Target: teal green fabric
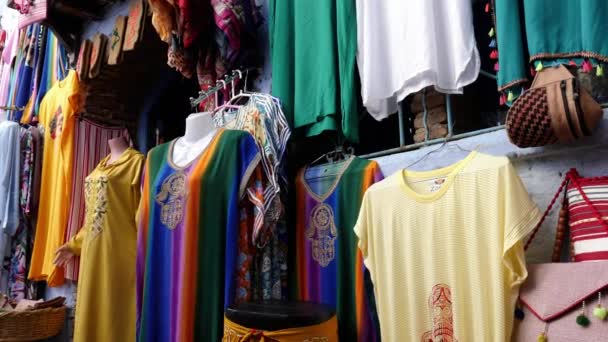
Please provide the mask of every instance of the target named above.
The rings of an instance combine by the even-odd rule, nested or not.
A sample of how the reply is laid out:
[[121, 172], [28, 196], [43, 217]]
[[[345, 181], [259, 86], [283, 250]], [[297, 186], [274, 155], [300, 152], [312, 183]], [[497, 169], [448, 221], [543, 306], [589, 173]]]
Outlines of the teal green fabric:
[[[563, 61], [570, 59], [578, 60], [583, 57], [590, 58], [593, 64], [600, 62], [608, 62], [608, 45], [605, 36], [608, 31], [608, 0], [495, 0], [496, 35], [499, 54], [498, 86], [501, 90], [526, 80], [529, 70], [529, 62], [540, 60], [544, 64], [552, 65], [557, 60]], [[525, 50], [526, 45], [529, 52], [529, 60]]]
[[287, 119], [296, 132], [308, 136], [316, 135], [326, 131], [337, 131], [352, 142], [358, 142], [359, 136], [358, 127], [357, 90], [355, 69], [357, 42], [356, 11], [355, 0], [269, 0], [269, 30], [272, 70], [272, 94], [281, 100]]

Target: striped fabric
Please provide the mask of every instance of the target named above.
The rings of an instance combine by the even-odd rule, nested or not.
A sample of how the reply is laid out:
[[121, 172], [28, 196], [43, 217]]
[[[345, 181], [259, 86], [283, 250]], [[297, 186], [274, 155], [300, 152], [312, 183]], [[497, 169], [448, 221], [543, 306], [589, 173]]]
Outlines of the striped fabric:
[[[122, 136], [129, 137], [127, 129], [120, 127], [108, 127], [100, 125], [85, 119], [77, 123], [75, 131], [74, 160], [73, 172], [72, 201], [69, 215], [68, 224], [64, 241], [68, 241], [77, 234], [84, 221], [85, 209], [84, 182], [87, 175], [92, 172], [100, 161], [110, 153], [108, 144], [108, 140]], [[79, 258], [75, 258], [68, 263], [65, 269], [65, 278], [70, 280], [77, 281], [79, 272]]]
[[291, 276], [292, 288], [297, 291], [296, 298], [300, 300], [326, 304], [335, 309], [338, 317], [340, 341], [365, 342], [378, 340], [372, 296], [365, 285], [365, 269], [361, 252], [357, 246], [357, 238], [353, 229], [355, 225], [364, 193], [370, 186], [383, 178], [379, 165], [374, 161], [353, 157], [341, 163], [302, 169], [299, 173], [296, 182], [297, 211], [296, 226], [296, 267]]
[[600, 224], [597, 219], [591, 207], [585, 200], [577, 188], [572, 184], [569, 185], [567, 192], [569, 204], [569, 217], [570, 235], [574, 250], [574, 255], [575, 261], [583, 261], [608, 260], [608, 178], [579, 178], [578, 181], [583, 191], [607, 224]]
[[248, 133], [241, 131], [220, 129], [204, 151], [188, 165], [181, 167], [174, 164], [171, 159], [173, 142], [157, 146], [148, 153], [142, 186], [142, 196], [138, 213], [137, 282], [137, 333], [139, 342], [220, 341], [223, 334], [223, 314], [227, 306], [234, 302], [240, 265], [239, 243], [245, 241], [240, 226], [241, 205], [246, 197], [251, 201], [248, 183], [261, 181], [260, 156], [254, 140]]

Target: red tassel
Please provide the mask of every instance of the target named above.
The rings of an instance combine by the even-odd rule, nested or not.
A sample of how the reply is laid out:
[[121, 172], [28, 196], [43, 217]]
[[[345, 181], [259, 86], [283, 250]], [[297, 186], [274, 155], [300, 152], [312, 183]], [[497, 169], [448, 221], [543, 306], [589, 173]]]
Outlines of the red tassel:
[[485, 8], [485, 13], [489, 13], [490, 11], [490, 4], [488, 3], [486, 3]]
[[530, 72], [531, 76], [535, 76], [536, 74], [536, 70], [532, 67], [530, 67]]
[[501, 106], [505, 105], [506, 101], [506, 99], [504, 93], [499, 97], [499, 103]]
[[491, 59], [498, 59], [498, 51], [495, 49], [491, 51], [490, 56]]
[[593, 67], [590, 61], [589, 63], [589, 60], [584, 60], [582, 64], [582, 71], [586, 73], [588, 73], [592, 71], [593, 69]]
[[568, 63], [568, 65], [573, 66], [577, 66], [576, 62], [574, 60], [570, 60]]
[[497, 61], [494, 66], [494, 70], [497, 71], [499, 71], [499, 65]]

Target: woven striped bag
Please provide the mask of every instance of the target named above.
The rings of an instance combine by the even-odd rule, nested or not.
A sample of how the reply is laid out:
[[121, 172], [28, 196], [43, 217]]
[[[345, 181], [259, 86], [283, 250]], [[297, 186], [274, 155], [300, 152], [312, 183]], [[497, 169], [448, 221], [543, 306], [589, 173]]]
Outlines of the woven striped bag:
[[584, 178], [579, 175], [576, 169], [571, 169], [567, 175], [569, 182], [567, 189], [568, 211], [568, 218], [570, 234], [571, 249], [571, 253], [575, 261], [585, 261], [608, 260], [608, 177], [602, 177]]

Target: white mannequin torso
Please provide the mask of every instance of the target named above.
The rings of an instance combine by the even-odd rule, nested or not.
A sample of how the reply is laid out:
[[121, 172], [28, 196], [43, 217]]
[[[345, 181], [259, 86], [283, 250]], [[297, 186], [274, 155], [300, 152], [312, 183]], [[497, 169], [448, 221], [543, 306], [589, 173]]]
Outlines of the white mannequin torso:
[[208, 112], [190, 114], [186, 120], [186, 127], [184, 136], [177, 139], [174, 144], [171, 157], [174, 164], [180, 167], [183, 167], [187, 165], [200, 155], [209, 144], [214, 136], [217, 130], [213, 122], [212, 114]]
[[6, 121], [7, 119], [7, 114], [5, 110], [0, 110], [0, 122]]

